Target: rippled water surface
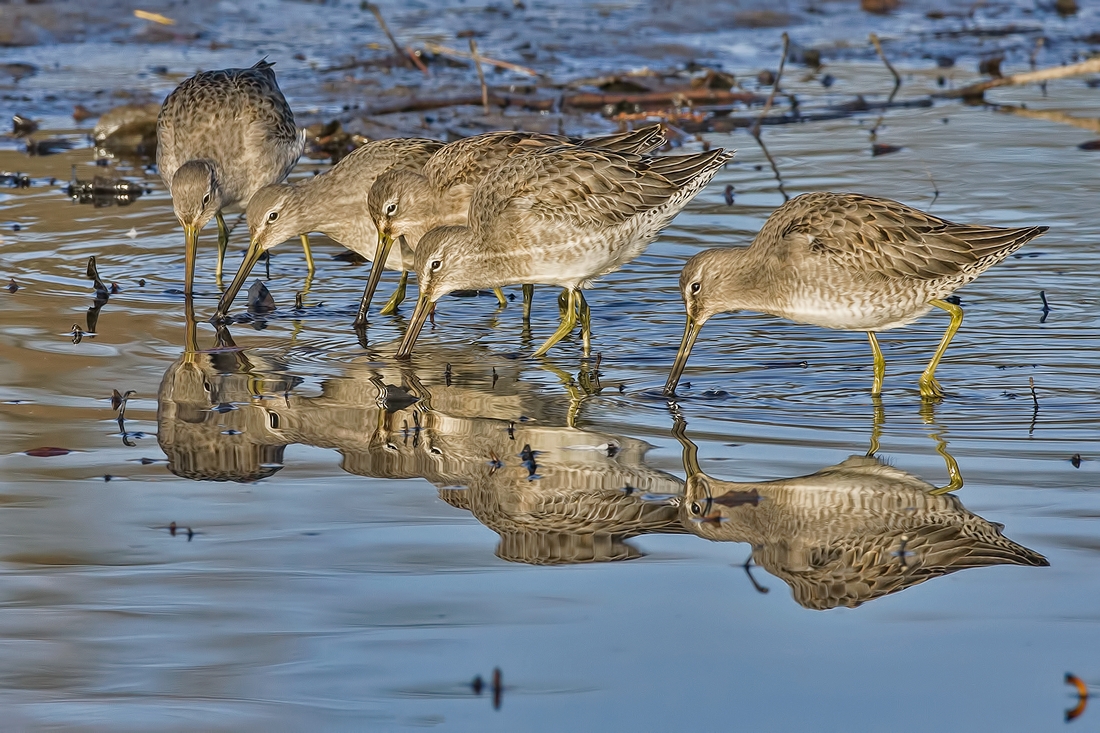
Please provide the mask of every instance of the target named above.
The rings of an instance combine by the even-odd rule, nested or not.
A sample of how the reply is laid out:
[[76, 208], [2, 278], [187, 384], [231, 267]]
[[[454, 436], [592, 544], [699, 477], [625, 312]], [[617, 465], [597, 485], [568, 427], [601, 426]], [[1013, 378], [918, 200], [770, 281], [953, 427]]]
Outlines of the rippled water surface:
[[[888, 368], [882, 404], [873, 404], [867, 339], [742, 312], [712, 319], [692, 356], [676, 406], [659, 396], [684, 325], [676, 278], [684, 260], [702, 247], [746, 245], [783, 198], [762, 151], [747, 133], [705, 135], [710, 144], [738, 149], [736, 158], [639, 259], [589, 292], [600, 375], [594, 383], [572, 338], [539, 361], [526, 356], [556, 326], [555, 292], [539, 288], [530, 333], [523, 330], [519, 300], [500, 310], [492, 297], [445, 298], [408, 364], [392, 359], [407, 316], [373, 316], [364, 348], [349, 327], [368, 268], [331, 259], [341, 247], [315, 236], [318, 275], [310, 282], [295, 242], [276, 248], [267, 283], [279, 308], [269, 317], [216, 330], [205, 322], [217, 304], [212, 227], [202, 233], [193, 330], [182, 298], [182, 235], [156, 174], [122, 168], [152, 189], [131, 205], [100, 208], [70, 202], [61, 189], [74, 167], [82, 179], [96, 174], [90, 148], [28, 158], [10, 138], [0, 146], [0, 170], [29, 173], [32, 187], [0, 189], [0, 275], [19, 289], [0, 291], [0, 690], [12, 729], [179, 730], [444, 728], [458, 730], [1056, 730], [1076, 701], [1064, 672], [1100, 685], [1099, 555], [1100, 378], [1096, 159], [1076, 146], [1095, 133], [1071, 125], [947, 102], [887, 113], [877, 139], [904, 149], [872, 158], [868, 133], [877, 115], [768, 128], [764, 136], [788, 193], [834, 189], [889, 196], [954, 220], [1010, 225], [1047, 224], [1051, 230], [959, 293], [967, 318], [937, 374], [948, 397], [923, 405], [915, 385], [947, 322], [938, 312], [882, 337]], [[990, 93], [991, 100], [1090, 118], [1100, 116], [1096, 89], [1074, 79]], [[889, 92], [890, 78], [877, 62], [857, 58], [831, 62], [835, 96]], [[910, 53], [902, 96], [935, 91], [938, 68]], [[747, 49], [743, 35], [723, 39], [736, 58], [766, 58], [779, 31], [768, 28], [761, 50]], [[87, 257], [119, 291], [96, 308]], [[66, 78], [45, 73], [20, 83], [65, 96]], [[797, 69], [786, 86], [800, 95], [827, 93]], [[228, 267], [234, 270], [247, 241], [242, 227], [233, 232]], [[109, 397], [132, 389], [121, 426]], [[943, 496], [953, 460], [965, 486]], [[698, 44], [699, 28], [668, 37]], [[60, 47], [34, 47], [38, 64]], [[503, 676], [494, 710], [493, 668]], [[304, 161], [295, 176], [321, 169]]]

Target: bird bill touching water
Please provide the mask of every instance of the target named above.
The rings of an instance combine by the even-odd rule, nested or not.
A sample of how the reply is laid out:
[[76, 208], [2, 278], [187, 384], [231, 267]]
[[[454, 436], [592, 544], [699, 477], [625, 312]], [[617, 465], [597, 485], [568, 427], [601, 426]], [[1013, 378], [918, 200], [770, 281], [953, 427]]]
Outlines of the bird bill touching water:
[[[369, 260], [375, 255], [378, 233], [367, 207], [367, 196], [375, 179], [385, 171], [396, 168], [417, 170], [445, 144], [434, 140], [415, 138], [396, 138], [373, 141], [359, 147], [326, 172], [291, 184], [279, 183], [266, 186], [255, 193], [248, 205], [249, 248], [235, 278], [221, 298], [214, 320], [224, 320], [234, 299], [262, 254], [286, 240], [318, 231]], [[413, 267], [413, 256], [410, 247], [401, 247], [388, 253], [385, 269], [405, 271]]]
[[891, 200], [860, 195], [822, 192], [795, 197], [774, 212], [748, 248], [709, 249], [692, 257], [681, 272], [680, 287], [687, 318], [684, 335], [663, 392], [672, 397], [702, 326], [715, 314], [748, 309], [830, 329], [867, 332], [874, 358], [873, 396], [881, 393], [886, 364], [875, 333], [909, 324], [935, 307], [948, 311], [952, 320], [919, 381], [921, 395], [928, 400], [944, 394], [933, 373], [962, 321], [963, 309], [945, 298], [1049, 228], [1044, 226], [1012, 228], [957, 224]]
[[407, 359], [434, 303], [445, 294], [457, 290], [496, 287], [520, 283], [554, 284], [566, 290], [566, 307], [557, 331], [534, 353], [539, 357], [572, 331], [579, 319], [584, 330], [585, 354], [589, 351], [590, 335], [588, 307], [580, 290], [634, 259], [731, 158], [733, 153], [718, 149], [691, 155], [656, 157], [625, 155], [578, 147], [558, 147], [515, 155], [478, 186], [470, 203], [469, 226], [447, 226], [434, 229], [423, 237], [415, 254], [420, 297], [396, 356]]
[[[493, 131], [450, 143], [433, 155], [420, 171], [395, 169], [379, 176], [371, 188], [368, 205], [378, 233], [377, 249], [373, 262], [384, 261], [394, 243], [404, 236], [405, 245], [415, 250], [426, 232], [438, 226], [467, 224], [471, 198], [479, 183], [513, 155], [563, 145], [600, 149], [618, 153], [647, 153], [663, 145], [665, 138], [662, 126], [657, 124], [626, 132], [585, 139], [531, 132]], [[381, 276], [381, 268], [372, 268], [356, 323], [365, 323], [366, 312]], [[524, 316], [528, 318], [533, 289], [524, 283]], [[406, 276], [403, 272], [399, 291], [403, 298]], [[502, 306], [506, 301], [498, 288], [497, 297]]]
[[[284, 180], [299, 159], [304, 148], [304, 132], [297, 129], [292, 112], [278, 86], [271, 63], [261, 61], [249, 68], [202, 72], [184, 81], [164, 100], [157, 122], [157, 162], [159, 171], [172, 196], [175, 214], [185, 230], [185, 292], [191, 295], [198, 233], [212, 218], [217, 220], [219, 231], [217, 273], [219, 280], [229, 235], [221, 209], [239, 202], [246, 202], [262, 186]], [[307, 240], [302, 240], [311, 272], [314, 267]]]

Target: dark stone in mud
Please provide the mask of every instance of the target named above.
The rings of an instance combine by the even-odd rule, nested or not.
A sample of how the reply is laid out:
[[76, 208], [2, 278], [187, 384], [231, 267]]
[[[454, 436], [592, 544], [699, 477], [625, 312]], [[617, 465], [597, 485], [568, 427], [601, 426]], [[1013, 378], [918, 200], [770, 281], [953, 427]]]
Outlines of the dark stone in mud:
[[276, 304], [268, 288], [259, 280], [255, 280], [248, 290], [247, 303], [247, 309], [250, 313], [259, 314], [270, 313], [276, 309]]

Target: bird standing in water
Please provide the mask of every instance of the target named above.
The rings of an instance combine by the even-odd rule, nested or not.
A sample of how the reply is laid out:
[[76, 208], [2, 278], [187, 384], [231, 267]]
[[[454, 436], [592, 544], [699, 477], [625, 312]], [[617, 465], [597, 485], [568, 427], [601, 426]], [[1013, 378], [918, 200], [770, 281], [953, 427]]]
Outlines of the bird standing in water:
[[873, 396], [881, 393], [886, 364], [875, 333], [911, 323], [935, 307], [947, 311], [952, 318], [940, 344], [919, 380], [921, 396], [930, 400], [944, 395], [933, 373], [962, 321], [963, 309], [945, 298], [1049, 228], [1044, 226], [1008, 228], [953, 223], [895, 201], [861, 195], [822, 192], [800, 195], [774, 211], [749, 247], [709, 249], [692, 257], [681, 272], [680, 287], [687, 314], [685, 333], [664, 391], [672, 397], [699, 332], [708, 319], [721, 312], [752, 310], [831, 329], [867, 332], [874, 357]]
[[[217, 275], [220, 280], [228, 235], [221, 209], [239, 202], [246, 203], [261, 187], [284, 180], [303, 153], [305, 137], [296, 127], [291, 110], [279, 88], [271, 64], [263, 60], [249, 68], [202, 72], [182, 82], [164, 101], [157, 122], [157, 167], [172, 195], [174, 211], [185, 232], [185, 293], [191, 295], [198, 233], [212, 218], [216, 218], [219, 230]], [[314, 267], [306, 236], [301, 239], [311, 273]]]

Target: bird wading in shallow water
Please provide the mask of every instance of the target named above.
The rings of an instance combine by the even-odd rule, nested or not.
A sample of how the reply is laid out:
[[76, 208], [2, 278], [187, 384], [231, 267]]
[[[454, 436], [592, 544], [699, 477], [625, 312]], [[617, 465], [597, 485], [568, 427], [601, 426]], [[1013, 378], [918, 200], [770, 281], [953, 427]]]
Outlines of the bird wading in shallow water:
[[691, 155], [656, 157], [617, 154], [602, 150], [563, 146], [514, 155], [478, 186], [470, 203], [469, 226], [447, 226], [432, 230], [422, 238], [415, 256], [420, 298], [396, 356], [408, 357], [433, 304], [443, 295], [458, 290], [533, 283], [556, 285], [565, 289], [566, 305], [559, 328], [534, 354], [540, 357], [581, 323], [586, 355], [590, 350], [590, 312], [580, 289], [636, 258], [733, 155], [721, 149]]
[[748, 309], [830, 329], [867, 332], [874, 357], [873, 396], [881, 393], [886, 365], [875, 333], [909, 324], [935, 307], [948, 311], [952, 319], [938, 347], [919, 380], [921, 396], [930, 399], [944, 396], [933, 374], [963, 318], [962, 308], [944, 299], [1048, 229], [1044, 226], [1008, 228], [953, 223], [891, 200], [860, 195], [821, 192], [799, 195], [775, 211], [748, 248], [707, 249], [691, 258], [681, 272], [680, 287], [687, 314], [685, 332], [664, 391], [672, 397], [701, 327], [715, 314]]
[[[172, 196], [174, 211], [185, 232], [185, 293], [191, 295], [198, 232], [214, 217], [219, 228], [217, 275], [220, 281], [228, 234], [221, 209], [239, 202], [246, 203], [259, 188], [285, 179], [303, 152], [305, 135], [296, 128], [292, 112], [278, 86], [271, 63], [261, 61], [249, 68], [202, 72], [182, 82], [164, 101], [157, 122], [157, 166]], [[310, 271], [314, 269], [307, 238], [303, 234], [302, 241]]]
[[[495, 131], [452, 142], [433, 155], [420, 171], [396, 169], [380, 175], [371, 188], [368, 204], [378, 232], [377, 252], [373, 261], [382, 262], [395, 241], [404, 236], [406, 246], [415, 251], [422, 236], [428, 231], [438, 226], [467, 224], [471, 198], [478, 185], [513, 155], [551, 147], [571, 145], [620, 153], [646, 153], [664, 145], [665, 138], [661, 124], [656, 124], [633, 131], [586, 139], [527, 132]], [[372, 268], [356, 324], [366, 323], [367, 310], [381, 275], [381, 268]], [[382, 312], [392, 312], [405, 296], [407, 273], [403, 272], [398, 290]], [[529, 317], [533, 288], [524, 282], [524, 317]], [[498, 288], [496, 294], [502, 307], [506, 301]]]
[[[265, 186], [254, 195], [248, 204], [249, 248], [235, 278], [221, 298], [215, 320], [222, 320], [250, 272], [263, 253], [288, 239], [318, 230], [347, 248], [370, 260], [376, 253], [378, 233], [367, 207], [367, 196], [376, 177], [393, 168], [417, 170], [445, 144], [431, 139], [397, 138], [369, 142], [353, 151], [328, 171], [292, 184], [278, 183]], [[384, 268], [404, 272], [413, 268], [413, 252], [408, 246], [389, 250]]]

